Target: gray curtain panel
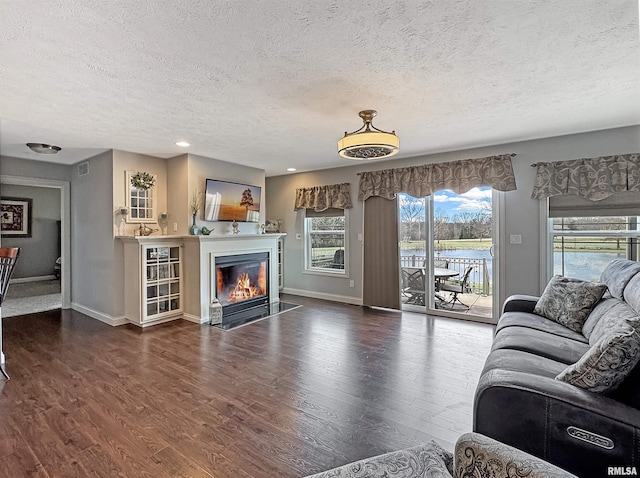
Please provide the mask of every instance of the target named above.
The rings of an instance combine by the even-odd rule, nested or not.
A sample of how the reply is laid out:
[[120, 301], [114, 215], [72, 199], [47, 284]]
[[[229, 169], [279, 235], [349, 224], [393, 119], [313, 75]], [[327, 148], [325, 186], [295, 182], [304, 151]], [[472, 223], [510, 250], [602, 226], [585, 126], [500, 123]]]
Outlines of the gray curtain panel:
[[360, 177], [358, 199], [363, 201], [374, 196], [379, 196], [388, 199], [394, 199], [397, 193], [403, 192], [419, 198], [428, 196], [437, 191], [445, 189], [449, 189], [459, 194], [466, 192], [474, 187], [488, 186], [501, 191], [509, 191], [517, 189], [510, 154], [502, 155], [440, 163], [436, 163], [410, 167], [381, 170], [361, 173]]
[[390, 200], [379, 197], [371, 197], [364, 202], [364, 266], [363, 289], [363, 305], [390, 308], [399, 310], [401, 306], [400, 299], [399, 257], [398, 244], [398, 207], [396, 199]]
[[536, 165], [537, 173], [532, 194], [532, 199], [542, 199], [559, 195], [577, 195], [592, 201], [598, 201], [618, 193], [627, 192], [640, 192], [640, 153], [627, 154], [542, 163]]

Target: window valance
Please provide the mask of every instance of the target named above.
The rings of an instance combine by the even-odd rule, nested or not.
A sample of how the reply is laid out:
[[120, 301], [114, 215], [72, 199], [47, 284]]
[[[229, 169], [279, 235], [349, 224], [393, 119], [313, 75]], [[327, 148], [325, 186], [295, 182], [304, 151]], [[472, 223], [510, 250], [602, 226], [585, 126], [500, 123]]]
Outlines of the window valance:
[[616, 193], [627, 192], [640, 192], [640, 155], [637, 153], [543, 163], [536, 164], [537, 173], [531, 198], [540, 199], [560, 195], [576, 195], [594, 201], [602, 200]]
[[403, 192], [415, 197], [426, 197], [439, 190], [449, 189], [459, 194], [466, 192], [474, 187], [483, 186], [489, 186], [500, 191], [509, 191], [517, 189], [510, 154], [504, 154], [495, 156], [424, 165], [367, 172], [360, 173], [360, 178], [358, 199], [363, 201], [372, 196], [379, 196], [390, 200], [394, 198], [397, 193]]
[[340, 183], [342, 184], [326, 185], [296, 189], [296, 194], [294, 212], [303, 209], [312, 209], [318, 212], [324, 211], [330, 208], [348, 209], [352, 208], [352, 204], [350, 194], [350, 183]]

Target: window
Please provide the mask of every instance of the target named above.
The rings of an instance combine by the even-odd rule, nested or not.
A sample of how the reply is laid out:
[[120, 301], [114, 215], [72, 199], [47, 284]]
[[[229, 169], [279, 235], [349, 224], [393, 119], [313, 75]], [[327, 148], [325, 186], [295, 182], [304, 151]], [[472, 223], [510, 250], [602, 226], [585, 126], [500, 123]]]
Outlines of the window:
[[621, 193], [599, 201], [590, 201], [574, 196], [559, 196], [549, 198], [549, 250], [553, 252], [550, 261], [552, 268], [552, 273], [587, 280], [598, 281], [601, 273], [610, 261], [619, 258], [639, 261], [640, 246], [639, 211], [640, 197], [637, 193]]
[[639, 251], [638, 240], [640, 235], [637, 216], [592, 216], [590, 217], [564, 217], [552, 219], [553, 269], [553, 273], [580, 279], [598, 281], [601, 273], [610, 261], [619, 258], [637, 260]]
[[137, 188], [131, 185], [131, 180], [132, 172], [127, 170], [126, 179], [126, 184], [125, 189], [127, 192], [127, 205], [129, 212], [126, 218], [127, 222], [132, 223], [138, 223], [145, 222], [150, 223], [156, 221], [155, 206], [155, 186], [146, 190]]
[[331, 209], [321, 212], [316, 212], [307, 208], [305, 215], [304, 224], [305, 246], [305, 271], [333, 274], [346, 274], [346, 236], [346, 212], [342, 209]]

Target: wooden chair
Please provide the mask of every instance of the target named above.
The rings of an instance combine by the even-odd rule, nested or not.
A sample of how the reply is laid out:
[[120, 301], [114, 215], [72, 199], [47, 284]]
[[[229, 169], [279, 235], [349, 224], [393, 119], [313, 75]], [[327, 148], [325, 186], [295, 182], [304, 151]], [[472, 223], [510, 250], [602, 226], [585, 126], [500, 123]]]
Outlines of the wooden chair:
[[[0, 248], [0, 306], [5, 298], [9, 286], [9, 282], [13, 273], [20, 251], [20, 248]], [[0, 371], [8, 380], [10, 378], [2, 366], [0, 366]]]
[[0, 248], [0, 306], [2, 303], [6, 295], [11, 277], [20, 252], [20, 248]]
[[469, 305], [463, 303], [458, 297], [459, 294], [463, 294], [467, 292], [469, 281], [470, 274], [475, 266], [468, 266], [465, 271], [463, 276], [458, 283], [442, 283], [439, 287], [439, 292], [446, 291], [451, 293], [451, 299], [447, 303], [453, 311], [453, 306], [457, 303], [464, 307], [467, 310], [471, 309]]

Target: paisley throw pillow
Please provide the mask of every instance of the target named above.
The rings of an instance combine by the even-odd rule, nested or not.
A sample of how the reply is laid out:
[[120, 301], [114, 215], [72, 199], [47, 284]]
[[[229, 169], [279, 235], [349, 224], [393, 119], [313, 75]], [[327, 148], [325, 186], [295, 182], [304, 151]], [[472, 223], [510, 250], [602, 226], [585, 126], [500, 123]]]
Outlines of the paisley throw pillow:
[[560, 275], [555, 275], [548, 284], [534, 309], [534, 313], [543, 316], [560, 324], [576, 332], [580, 332], [591, 310], [602, 297], [607, 289], [606, 285], [599, 283], [585, 281], [577, 279], [567, 278]]
[[583, 356], [578, 362], [569, 366], [556, 377], [557, 380], [563, 381], [593, 392], [607, 392], [615, 389], [628, 375], [640, 360], [640, 321], [634, 321], [614, 328], [601, 337]]

